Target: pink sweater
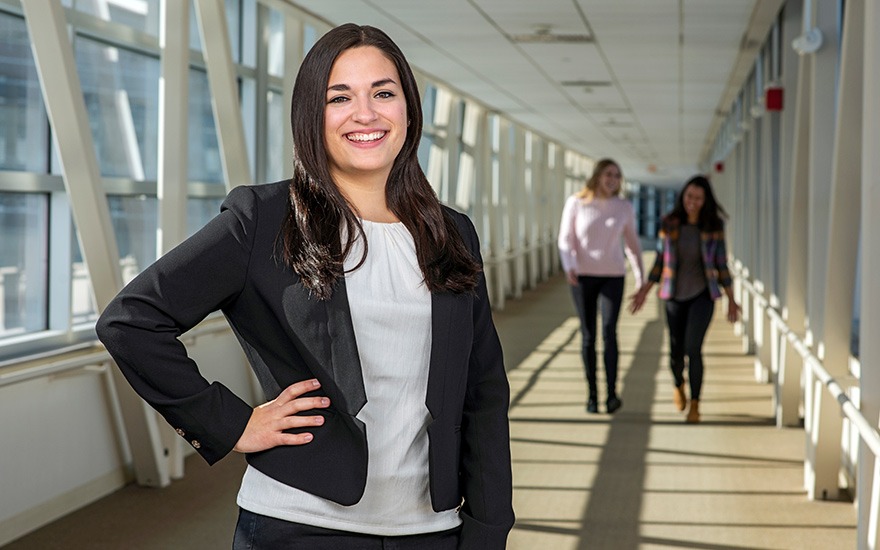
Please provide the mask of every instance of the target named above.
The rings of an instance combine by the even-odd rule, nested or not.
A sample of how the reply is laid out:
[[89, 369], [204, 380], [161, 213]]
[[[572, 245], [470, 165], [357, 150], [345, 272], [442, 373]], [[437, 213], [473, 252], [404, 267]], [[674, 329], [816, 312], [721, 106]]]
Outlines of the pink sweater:
[[563, 269], [567, 272], [574, 270], [577, 275], [608, 276], [624, 276], [626, 271], [624, 248], [631, 265], [635, 279], [636, 289], [643, 284], [643, 269], [639, 239], [635, 229], [635, 220], [633, 207], [629, 202], [619, 197], [603, 199], [597, 198], [587, 201], [572, 195], [567, 199], [563, 210], [558, 240], [558, 244]]

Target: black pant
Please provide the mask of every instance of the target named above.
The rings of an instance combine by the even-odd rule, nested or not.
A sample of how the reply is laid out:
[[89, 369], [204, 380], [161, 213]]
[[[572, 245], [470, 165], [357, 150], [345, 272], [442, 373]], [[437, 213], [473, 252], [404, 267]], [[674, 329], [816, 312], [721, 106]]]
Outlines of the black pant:
[[571, 287], [576, 308], [580, 319], [582, 338], [582, 356], [585, 368], [590, 399], [597, 399], [597, 387], [596, 376], [597, 368], [596, 345], [596, 320], [599, 309], [602, 315], [603, 357], [606, 376], [607, 398], [615, 397], [618, 366], [617, 324], [623, 296], [624, 284], [624, 276], [578, 276], [578, 285]]
[[441, 532], [402, 536], [380, 536], [363, 534], [311, 526], [270, 517], [240, 509], [233, 542], [233, 550], [457, 550], [461, 527]]
[[702, 354], [702, 345], [714, 312], [714, 302], [707, 289], [695, 297], [686, 301], [667, 300], [666, 305], [667, 323], [669, 328], [670, 338], [670, 363], [675, 385], [679, 386], [684, 383], [683, 371], [684, 373], [685, 356], [687, 356], [688, 374], [691, 393], [691, 399], [700, 399], [704, 368]]

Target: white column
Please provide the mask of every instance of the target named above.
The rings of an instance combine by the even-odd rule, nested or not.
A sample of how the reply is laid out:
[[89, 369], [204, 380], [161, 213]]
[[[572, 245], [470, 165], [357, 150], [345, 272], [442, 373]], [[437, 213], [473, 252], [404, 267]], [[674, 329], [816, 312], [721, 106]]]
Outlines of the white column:
[[188, 170], [188, 108], [189, 88], [188, 84], [189, 68], [189, 3], [176, 0], [163, 0], [160, 7], [162, 11], [160, 33], [161, 61], [161, 76], [159, 84], [158, 180], [157, 184], [158, 220], [157, 257], [167, 252], [186, 237], [186, 213]]
[[[880, 268], [880, 173], [880, 110], [877, 103], [880, 92], [880, 8], [876, 1], [866, 1], [864, 11], [864, 43], [862, 49], [864, 53], [864, 84], [862, 102], [861, 215], [861, 287], [859, 352], [861, 365], [860, 392], [862, 414], [876, 427], [880, 419], [880, 340], [877, 336], [880, 332], [880, 285], [873, 283]], [[859, 449], [857, 485], [858, 521], [858, 546], [859, 550], [880, 548], [877, 522], [880, 515], [880, 461], [861, 443]]]
[[[158, 174], [157, 189], [158, 208], [157, 243], [157, 258], [169, 251], [186, 237], [188, 164], [188, 140], [189, 3], [176, 0], [162, 0], [160, 25], [161, 75], [159, 82]], [[183, 441], [168, 424], [157, 419], [164, 447], [168, 449], [167, 461], [169, 474], [172, 478], [182, 478], [184, 474], [184, 461], [185, 447]]]
[[[789, 328], [799, 336], [803, 336], [806, 311], [807, 282], [806, 277], [808, 250], [807, 238], [808, 220], [809, 126], [810, 83], [811, 64], [807, 58], [800, 56], [797, 67], [797, 85], [794, 96], [794, 115], [789, 192], [788, 227], [783, 234], [787, 244], [785, 288], [783, 315]], [[797, 351], [786, 338], [783, 343], [780, 347], [780, 372], [776, 394], [777, 411], [776, 418], [778, 426], [799, 426], [800, 377], [803, 363]]]
[[[846, 223], [858, 209], [857, 199], [860, 152], [856, 151], [860, 132], [859, 113], [843, 107], [848, 100], [861, 105], [861, 67], [855, 67], [861, 41], [859, 30], [851, 37], [859, 42], [843, 46], [838, 60], [836, 2], [819, 2], [816, 21], [825, 38], [825, 45], [813, 55], [814, 68], [811, 143], [810, 215], [810, 266], [808, 271], [809, 291], [808, 298], [810, 327], [817, 355], [829, 373], [838, 378], [846, 374], [851, 326], [855, 257], [857, 237], [856, 224]], [[813, 499], [838, 498], [842, 424], [839, 405], [830, 393], [817, 383], [815, 387], [812, 432], [808, 431], [809, 441], [814, 447], [811, 482], [807, 487], [808, 496]], [[846, 43], [860, 14], [859, 1], [846, 6], [844, 39]], [[839, 69], [838, 97], [835, 103], [835, 84]], [[840, 332], [846, 333], [845, 342], [841, 343]], [[836, 182], [838, 177], [853, 180]], [[837, 129], [830, 136], [827, 128]], [[847, 61], [846, 55], [857, 56]], [[853, 78], [855, 86], [846, 81]], [[836, 299], [847, 303], [833, 303]]]
[[511, 197], [510, 193], [512, 172], [511, 167], [511, 154], [509, 144], [510, 124], [505, 118], [499, 116], [498, 125], [498, 167], [497, 182], [493, 181], [493, 185], [497, 185], [497, 190], [493, 190], [493, 210], [494, 221], [492, 226], [493, 232], [492, 247], [493, 255], [497, 262], [497, 286], [495, 298], [495, 308], [503, 309], [506, 297], [511, 289], [511, 264], [509, 260], [510, 226], [511, 210], [510, 203]]
[[253, 184], [253, 178], [248, 157], [236, 74], [231, 51], [231, 47], [223, 0], [194, 0], [197, 8], [196, 12], [202, 41], [202, 48], [206, 63], [208, 79], [212, 98], [212, 106], [218, 138], [221, 160], [227, 191], [238, 185]]
[[[829, 215], [828, 208], [831, 198], [831, 185], [833, 154], [833, 129], [835, 125], [835, 89], [837, 81], [838, 55], [837, 2], [825, 0], [813, 3], [815, 24], [823, 34], [823, 46], [809, 57], [811, 68], [811, 88], [809, 114], [810, 138], [808, 167], [809, 189], [808, 260], [807, 279], [808, 283], [807, 310], [811, 345], [822, 341], [824, 315], [822, 299], [827, 281], [826, 272], [826, 261], [828, 249], [828, 227]], [[813, 348], [819, 358], [823, 357], [822, 350]]]
[[[62, 176], [77, 228], [80, 247], [89, 272], [98, 309], [102, 312], [122, 286], [118, 250], [101, 179], [76, 64], [68, 34], [64, 10], [57, 0], [23, 0], [22, 4], [46, 107], [63, 170]], [[137, 479], [142, 485], [165, 486], [171, 482], [154, 414], [134, 392], [116, 368], [112, 370], [119, 397]]]

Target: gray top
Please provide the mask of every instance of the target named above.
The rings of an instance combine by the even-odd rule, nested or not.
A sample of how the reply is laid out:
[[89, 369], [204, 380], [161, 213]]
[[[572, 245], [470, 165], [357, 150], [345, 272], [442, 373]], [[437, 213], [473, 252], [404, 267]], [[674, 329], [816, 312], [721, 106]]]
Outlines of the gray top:
[[693, 298], [700, 294], [707, 286], [705, 271], [701, 254], [701, 239], [699, 229], [696, 225], [685, 224], [680, 227], [677, 255], [678, 260], [675, 293], [673, 299], [680, 301], [685, 301]]

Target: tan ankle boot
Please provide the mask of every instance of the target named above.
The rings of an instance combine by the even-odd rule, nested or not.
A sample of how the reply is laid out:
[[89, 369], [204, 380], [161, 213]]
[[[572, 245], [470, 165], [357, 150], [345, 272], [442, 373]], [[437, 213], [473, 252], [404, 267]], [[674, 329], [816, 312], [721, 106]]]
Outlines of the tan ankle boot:
[[684, 389], [684, 385], [683, 383], [680, 385], [675, 387], [673, 397], [673, 401], [675, 405], [679, 411], [684, 411], [687, 404], [687, 400]]
[[700, 421], [699, 404], [699, 400], [692, 399], [690, 403], [690, 408], [687, 413], [686, 422], [689, 423], [697, 423]]

